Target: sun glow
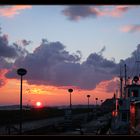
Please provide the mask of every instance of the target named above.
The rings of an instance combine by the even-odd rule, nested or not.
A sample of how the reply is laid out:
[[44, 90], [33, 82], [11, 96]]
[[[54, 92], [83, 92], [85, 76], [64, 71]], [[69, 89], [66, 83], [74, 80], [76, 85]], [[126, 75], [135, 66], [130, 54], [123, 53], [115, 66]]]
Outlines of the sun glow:
[[37, 88], [32, 88], [30, 89], [26, 89], [26, 92], [32, 94], [42, 94], [46, 91], [41, 90], [43, 89]]
[[37, 103], [36, 101], [36, 107], [42, 107], [42, 103], [38, 101]]

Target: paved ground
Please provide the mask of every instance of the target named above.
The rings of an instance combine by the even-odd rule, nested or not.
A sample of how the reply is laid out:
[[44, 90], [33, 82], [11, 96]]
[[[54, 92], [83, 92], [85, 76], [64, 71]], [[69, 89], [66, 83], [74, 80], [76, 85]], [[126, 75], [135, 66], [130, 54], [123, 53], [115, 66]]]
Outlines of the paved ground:
[[[98, 119], [91, 121], [87, 123], [83, 124], [81, 129], [78, 129], [74, 131], [68, 131], [61, 134], [63, 135], [103, 135], [101, 134], [106, 135], [110, 135], [111, 132], [109, 128], [108, 127], [110, 116], [110, 114], [107, 114], [103, 116], [98, 118]], [[103, 131], [104, 129], [104, 133]]]
[[[25, 133], [25, 132], [33, 130], [43, 128], [41, 127], [46, 127], [46, 128], [50, 126], [57, 126], [61, 123], [64, 123], [64, 117], [58, 117], [56, 118], [47, 119], [32, 121], [28, 122], [24, 122], [22, 125], [22, 132]], [[4, 126], [0, 127], [0, 135], [8, 135], [19, 134], [19, 124], [15, 124], [11, 126]], [[79, 114], [72, 117], [75, 119], [82, 118], [83, 118], [88, 114]]]

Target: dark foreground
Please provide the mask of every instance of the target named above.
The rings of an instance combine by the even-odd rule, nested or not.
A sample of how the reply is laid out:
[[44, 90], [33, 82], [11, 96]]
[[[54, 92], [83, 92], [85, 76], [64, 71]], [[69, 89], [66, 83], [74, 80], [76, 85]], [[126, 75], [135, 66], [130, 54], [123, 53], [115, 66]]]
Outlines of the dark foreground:
[[[91, 109], [83, 108], [73, 109], [72, 111], [72, 115], [66, 115], [65, 113], [65, 109], [52, 108], [34, 109], [27, 110], [23, 110], [22, 123], [22, 135], [105, 135], [110, 134], [109, 130], [110, 126], [111, 115], [110, 110], [97, 107], [99, 108], [89, 108]], [[0, 113], [0, 135], [20, 135], [19, 130], [19, 125], [20, 117], [19, 110], [5, 111], [7, 110], [1, 110]]]

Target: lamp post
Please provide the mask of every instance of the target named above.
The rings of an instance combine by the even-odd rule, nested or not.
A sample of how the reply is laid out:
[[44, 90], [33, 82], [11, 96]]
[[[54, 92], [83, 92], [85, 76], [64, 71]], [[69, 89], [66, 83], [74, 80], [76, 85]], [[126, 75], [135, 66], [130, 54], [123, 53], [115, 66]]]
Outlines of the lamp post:
[[89, 101], [90, 95], [87, 95], [88, 101], [88, 119], [89, 117]]
[[97, 102], [98, 98], [95, 98], [96, 102], [96, 108], [97, 106]]
[[17, 74], [21, 76], [21, 80], [20, 91], [20, 128], [19, 129], [21, 135], [22, 133], [22, 78], [27, 72], [27, 70], [23, 68], [19, 68], [17, 71]]
[[90, 95], [87, 95], [88, 101], [88, 111], [89, 109], [89, 101]]
[[70, 109], [72, 109], [71, 98], [71, 94], [73, 91], [73, 89], [68, 89], [68, 91], [70, 94]]
[[101, 105], [103, 101], [104, 100], [101, 100]]

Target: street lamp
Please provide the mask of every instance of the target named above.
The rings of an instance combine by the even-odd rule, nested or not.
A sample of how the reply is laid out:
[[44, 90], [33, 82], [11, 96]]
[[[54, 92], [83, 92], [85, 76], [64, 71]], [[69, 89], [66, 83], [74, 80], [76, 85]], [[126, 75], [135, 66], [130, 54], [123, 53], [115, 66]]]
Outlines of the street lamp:
[[88, 111], [89, 109], [89, 101], [90, 95], [87, 95], [88, 101]]
[[68, 91], [70, 94], [70, 110], [72, 108], [71, 99], [71, 94], [73, 91], [73, 89], [68, 89]]
[[98, 98], [95, 98], [96, 102], [96, 108], [97, 106], [97, 102]]
[[89, 101], [90, 95], [87, 95], [88, 101], [88, 119], [89, 117]]
[[21, 135], [22, 133], [22, 76], [24, 76], [27, 72], [27, 70], [23, 68], [19, 68], [17, 71], [17, 74], [21, 76], [21, 80], [20, 91], [20, 131], [19, 129]]
[[103, 101], [104, 100], [101, 100], [101, 105]]

